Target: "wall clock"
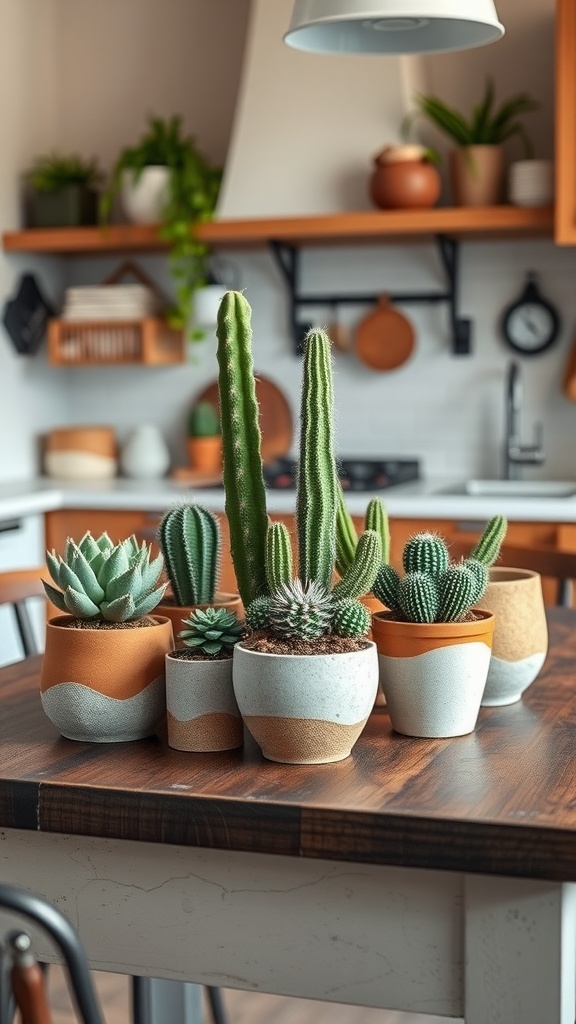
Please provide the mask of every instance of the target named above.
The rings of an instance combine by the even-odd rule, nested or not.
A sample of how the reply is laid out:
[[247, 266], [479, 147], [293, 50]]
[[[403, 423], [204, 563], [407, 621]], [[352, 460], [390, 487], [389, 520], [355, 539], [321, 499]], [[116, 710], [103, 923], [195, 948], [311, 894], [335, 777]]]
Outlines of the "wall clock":
[[504, 310], [501, 322], [502, 333], [507, 344], [516, 351], [526, 355], [537, 355], [548, 349], [557, 339], [560, 329], [560, 318], [556, 309], [540, 292], [534, 275], [530, 274], [525, 287], [520, 296]]

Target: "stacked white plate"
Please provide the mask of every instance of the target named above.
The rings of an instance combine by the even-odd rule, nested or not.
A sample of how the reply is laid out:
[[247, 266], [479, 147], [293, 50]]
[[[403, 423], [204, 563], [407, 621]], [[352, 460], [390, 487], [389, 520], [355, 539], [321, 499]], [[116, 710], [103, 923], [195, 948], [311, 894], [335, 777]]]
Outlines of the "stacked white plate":
[[553, 165], [552, 161], [532, 159], [514, 162], [510, 165], [508, 177], [508, 195], [511, 203], [523, 207], [540, 207], [550, 205], [553, 200], [554, 192]]
[[159, 297], [152, 289], [142, 285], [131, 285], [113, 284], [109, 285], [74, 287], [66, 289], [64, 307], [62, 315], [64, 319], [77, 321], [94, 320], [138, 320], [148, 316], [156, 315], [160, 310], [161, 303]]

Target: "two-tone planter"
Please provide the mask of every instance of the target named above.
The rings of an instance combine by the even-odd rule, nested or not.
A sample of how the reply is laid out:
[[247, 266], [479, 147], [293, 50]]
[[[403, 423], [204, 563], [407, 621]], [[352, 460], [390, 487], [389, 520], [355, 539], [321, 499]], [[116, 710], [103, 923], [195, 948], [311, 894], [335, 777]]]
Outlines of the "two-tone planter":
[[239, 708], [245, 723], [267, 759], [290, 764], [318, 764], [339, 761], [349, 756], [367, 721], [374, 704], [378, 685], [378, 662], [375, 644], [367, 640], [365, 647], [358, 651], [307, 656], [263, 653], [248, 649], [240, 642], [234, 647], [233, 666], [233, 685]]
[[171, 623], [167, 618], [151, 617], [151, 624], [122, 628], [78, 628], [64, 624], [74, 621], [71, 615], [58, 615], [49, 621], [46, 631], [46, 645], [42, 663], [40, 684], [41, 700], [45, 712], [64, 737], [74, 740], [97, 742], [118, 742], [140, 739], [153, 734], [165, 716], [165, 686], [164, 657], [174, 646]]
[[241, 746], [243, 741], [243, 724], [233, 690], [232, 675], [232, 657], [224, 659], [187, 659], [179, 656], [176, 650], [166, 656], [166, 692], [168, 739], [169, 745], [177, 750], [200, 752], [228, 750]]
[[373, 636], [378, 648], [381, 684], [384, 691], [392, 725], [395, 731], [413, 737], [443, 738], [468, 734], [473, 731], [477, 720], [489, 668], [495, 619], [491, 612], [476, 609], [474, 619], [465, 622], [421, 623], [398, 621], [384, 613], [375, 614], [372, 621]]

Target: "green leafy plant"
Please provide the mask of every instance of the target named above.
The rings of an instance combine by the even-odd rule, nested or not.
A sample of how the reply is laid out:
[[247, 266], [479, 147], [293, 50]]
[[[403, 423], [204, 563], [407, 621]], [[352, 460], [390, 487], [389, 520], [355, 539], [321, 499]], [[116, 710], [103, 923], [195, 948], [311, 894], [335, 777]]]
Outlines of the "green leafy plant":
[[56, 587], [42, 580], [48, 599], [62, 611], [81, 619], [119, 623], [134, 621], [150, 614], [163, 597], [167, 584], [157, 586], [163, 567], [163, 558], [161, 554], [150, 560], [151, 550], [144, 541], [140, 547], [134, 535], [114, 545], [106, 532], [95, 540], [88, 530], [78, 545], [71, 537], [67, 540], [64, 556], [57, 555], [55, 551], [47, 552], [47, 567]]
[[382, 565], [375, 579], [373, 590], [378, 599], [400, 618], [418, 623], [462, 621], [483, 595], [489, 580], [489, 567], [497, 558], [507, 530], [507, 520], [501, 516], [495, 516], [489, 522], [482, 536], [467, 558], [455, 563], [450, 562], [448, 547], [442, 537], [433, 533], [418, 533], [407, 540], [403, 553], [404, 576], [399, 575], [390, 564]]
[[166, 512], [159, 526], [158, 539], [165, 561], [167, 574], [177, 603], [182, 607], [213, 602], [218, 585], [221, 544], [220, 529], [216, 515], [196, 504], [184, 504]]
[[[522, 115], [533, 112], [538, 109], [539, 104], [524, 93], [513, 96], [499, 106], [495, 106], [495, 93], [493, 79], [487, 78], [483, 99], [474, 106], [468, 118], [436, 96], [417, 95], [416, 100], [418, 112], [426, 117], [444, 134], [453, 140], [458, 146], [487, 145], [498, 145], [515, 136], [522, 141], [527, 158], [533, 155], [532, 143], [520, 119]], [[405, 135], [415, 117], [410, 114], [403, 127]]]
[[206, 609], [198, 609], [186, 619], [183, 620], [185, 627], [178, 635], [183, 642], [186, 648], [211, 657], [224, 653], [231, 654], [234, 646], [242, 637], [243, 629], [235, 614], [224, 609], [210, 607]]
[[[340, 621], [347, 632], [341, 635], [362, 637], [368, 632], [369, 618], [356, 599], [370, 590], [382, 556], [380, 537], [375, 530], [365, 530], [358, 542], [351, 563], [339, 582], [332, 587], [336, 553], [336, 524], [338, 493], [333, 430], [333, 394], [330, 340], [325, 332], [313, 329], [307, 334], [304, 345], [301, 409], [301, 429], [296, 518], [298, 538], [299, 576], [293, 580], [290, 537], [284, 523], [269, 523], [266, 510], [251, 351], [251, 307], [239, 292], [227, 292], [220, 306], [217, 328], [220, 400], [227, 516], [230, 524], [231, 550], [249, 629], [266, 629], [280, 638], [313, 640], [337, 631]], [[345, 603], [348, 614], [335, 617]], [[363, 610], [354, 615], [352, 604]]]
[[217, 409], [209, 402], [201, 401], [195, 404], [190, 412], [188, 419], [188, 435], [191, 437], [212, 437], [220, 435], [220, 422]]
[[[213, 217], [221, 181], [221, 169], [212, 167], [200, 151], [193, 137], [182, 134], [181, 119], [178, 115], [167, 119], [149, 116], [148, 129], [137, 144], [122, 150], [113, 168], [110, 185], [103, 195], [100, 208], [101, 222], [105, 225], [109, 219], [114, 201], [119, 192], [124, 170], [132, 170], [137, 182], [145, 167], [152, 165], [166, 166], [170, 170], [168, 196], [162, 215], [160, 235], [169, 245], [169, 264], [176, 295], [176, 304], [166, 315], [171, 326], [189, 332], [195, 291], [206, 284], [209, 274], [208, 247], [194, 235], [194, 226]], [[197, 340], [204, 336], [202, 332], [192, 330], [190, 337]]]
[[38, 157], [32, 166], [26, 173], [26, 178], [31, 187], [40, 192], [57, 192], [71, 185], [82, 186], [91, 190], [96, 190], [103, 181], [103, 174], [96, 159], [86, 159], [76, 154], [64, 155], [54, 153]]

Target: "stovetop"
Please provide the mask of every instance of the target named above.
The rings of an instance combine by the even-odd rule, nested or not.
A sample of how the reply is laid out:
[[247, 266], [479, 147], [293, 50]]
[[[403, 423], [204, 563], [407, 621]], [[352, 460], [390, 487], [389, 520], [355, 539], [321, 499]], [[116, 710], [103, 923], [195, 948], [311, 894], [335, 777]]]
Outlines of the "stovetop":
[[[338, 474], [344, 490], [357, 491], [369, 491], [385, 489], [420, 478], [420, 467], [418, 459], [370, 459], [355, 457], [338, 460]], [[264, 478], [269, 489], [285, 489], [296, 488], [296, 479], [297, 461], [289, 458], [281, 458], [264, 466]]]

